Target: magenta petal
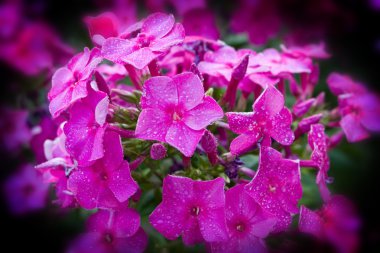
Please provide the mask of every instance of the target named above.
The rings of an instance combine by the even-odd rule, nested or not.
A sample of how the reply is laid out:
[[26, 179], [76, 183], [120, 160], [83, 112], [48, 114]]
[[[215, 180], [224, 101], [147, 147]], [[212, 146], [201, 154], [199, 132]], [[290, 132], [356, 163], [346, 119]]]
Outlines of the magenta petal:
[[150, 15], [143, 21], [143, 22], [141, 30], [142, 33], [145, 33], [156, 38], [161, 38], [171, 31], [174, 25], [175, 21], [174, 17], [175, 16], [162, 13], [154, 13]]
[[292, 116], [290, 112], [287, 108], [283, 108], [280, 112], [273, 117], [271, 135], [272, 139], [273, 138], [278, 142], [283, 145], [291, 145], [293, 142], [295, 138], [293, 131], [291, 130]]
[[254, 146], [257, 142], [261, 136], [262, 135], [258, 132], [256, 133], [245, 133], [240, 135], [234, 139], [233, 140], [230, 145], [230, 152], [235, 155], [240, 155], [246, 152]]
[[177, 87], [178, 93], [178, 105], [183, 106], [186, 110], [190, 110], [201, 103], [204, 97], [204, 90], [203, 85], [200, 80], [198, 76], [190, 72], [185, 72], [180, 74], [173, 77], [173, 81]]
[[116, 198], [119, 202], [123, 202], [127, 200], [136, 192], [138, 187], [136, 182], [133, 179], [130, 172], [129, 165], [127, 161], [123, 161], [123, 162], [119, 168], [111, 172], [111, 175], [109, 175], [108, 184], [109, 189], [112, 191]]
[[185, 37], [185, 31], [182, 25], [180, 24], [175, 24], [173, 28], [166, 36], [156, 40], [151, 43], [149, 47], [153, 51], [163, 52], [167, 50], [171, 47], [178, 44], [182, 43]]
[[194, 130], [185, 125], [183, 122], [173, 122], [169, 129], [165, 138], [166, 142], [179, 150], [183, 154], [188, 157], [192, 156], [205, 130]]
[[160, 203], [148, 218], [153, 227], [158, 231], [166, 238], [170, 240], [174, 240], [181, 235], [183, 228], [186, 222], [186, 216], [184, 216], [184, 211], [183, 206], [178, 206], [174, 207], [164, 202]]
[[229, 112], [227, 113], [226, 114], [227, 118], [230, 129], [235, 133], [240, 134], [257, 129], [255, 120], [254, 115], [254, 113], [250, 112]]
[[340, 124], [345, 134], [348, 141], [351, 142], [357, 142], [365, 139], [369, 137], [369, 133], [368, 132], [360, 123], [359, 119], [352, 114], [348, 114], [341, 119]]
[[116, 132], [110, 131], [107, 130], [104, 135], [103, 145], [105, 150], [104, 155], [101, 161], [104, 167], [111, 171], [116, 169], [120, 166], [123, 161], [124, 156], [123, 151], [123, 149], [120, 136]]
[[304, 206], [301, 206], [300, 216], [299, 221], [299, 229], [301, 232], [308, 233], [312, 234], [318, 237], [320, 237], [322, 234], [323, 223], [321, 219], [317, 213], [313, 211], [310, 210]]
[[75, 196], [77, 200], [82, 207], [86, 209], [92, 209], [97, 207], [97, 203], [99, 195], [101, 189], [97, 186], [98, 182], [95, 175], [90, 168], [80, 168], [72, 173], [69, 178], [67, 183], [67, 187]]
[[143, 90], [143, 95], [141, 99], [141, 105], [143, 109], [149, 108], [156, 109], [157, 107], [164, 109], [168, 107], [176, 105], [178, 102], [178, 97], [177, 88], [175, 84], [173, 83], [171, 78], [164, 76], [156, 76], [158, 77], [153, 77], [149, 79], [144, 83]]
[[[114, 243], [114, 246], [115, 252], [122, 253], [126, 252], [131, 253], [142, 253], [146, 249], [148, 242], [148, 238], [146, 234], [142, 228], [140, 228], [135, 234], [129, 237], [123, 238], [117, 238]], [[110, 252], [109, 251], [109, 250], [105, 252], [106, 253]]]
[[140, 70], [147, 66], [151, 61], [158, 57], [162, 53], [157, 53], [152, 51], [150, 48], [146, 47], [137, 50], [131, 53], [126, 55], [122, 55], [120, 59], [125, 63], [129, 64]]
[[159, 109], [148, 109], [143, 110], [140, 114], [137, 123], [135, 133], [136, 137], [147, 140], [155, 140], [165, 142], [165, 137], [168, 131], [172, 124], [173, 119], [165, 112]]
[[[139, 213], [135, 210], [130, 208], [124, 208], [120, 210], [115, 211], [113, 215], [113, 222], [112, 229], [116, 236], [119, 237], [129, 237], [133, 235], [139, 230], [140, 224], [140, 217]], [[101, 220], [104, 224], [105, 219]]]
[[186, 246], [191, 246], [197, 244], [205, 242], [201, 233], [198, 221], [195, 217], [190, 216], [189, 218], [184, 221], [185, 225], [184, 223], [182, 238], [183, 241]]
[[215, 121], [223, 117], [223, 110], [213, 98], [205, 95], [204, 101], [189, 111], [186, 112], [183, 119], [185, 124], [191, 128], [195, 130], [199, 130], [203, 129]]
[[103, 57], [111, 61], [118, 63], [123, 64], [123, 62], [121, 58], [133, 52], [133, 46], [136, 44], [128, 40], [116, 38], [108, 38], [104, 43], [102, 47], [102, 52], [101, 52]]
[[284, 98], [282, 94], [276, 88], [272, 86], [268, 86], [258, 98], [255, 102], [253, 106], [253, 111], [261, 113], [263, 113], [268, 116], [273, 116], [282, 110], [284, 106]]
[[65, 67], [61, 68], [59, 68], [54, 74], [52, 78], [52, 87], [48, 94], [49, 100], [51, 100], [62, 92], [69, 87], [70, 83], [74, 83], [74, 78], [73, 74], [71, 70]]
[[[225, 241], [228, 237], [226, 224], [225, 217], [225, 211], [224, 206], [222, 207], [217, 209], [213, 209], [211, 212], [207, 212], [201, 213], [200, 217], [198, 218], [200, 230], [203, 237], [205, 241], [210, 242]], [[211, 227], [210, 224], [214, 224]], [[221, 196], [224, 196], [224, 192], [223, 195]]]

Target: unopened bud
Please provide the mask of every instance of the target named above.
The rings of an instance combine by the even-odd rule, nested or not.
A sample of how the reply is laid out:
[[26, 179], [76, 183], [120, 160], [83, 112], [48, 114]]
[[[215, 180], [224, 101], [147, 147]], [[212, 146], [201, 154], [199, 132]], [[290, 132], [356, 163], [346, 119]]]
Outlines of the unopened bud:
[[160, 143], [154, 143], [151, 147], [150, 151], [150, 155], [153, 160], [159, 160], [163, 159], [166, 155], [167, 151], [164, 145]]

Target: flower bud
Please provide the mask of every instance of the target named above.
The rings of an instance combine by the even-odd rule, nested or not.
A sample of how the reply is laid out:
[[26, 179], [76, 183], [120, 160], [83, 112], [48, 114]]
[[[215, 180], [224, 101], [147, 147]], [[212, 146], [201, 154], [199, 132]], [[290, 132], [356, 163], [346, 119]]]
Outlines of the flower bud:
[[164, 145], [160, 143], [154, 143], [151, 147], [150, 151], [150, 155], [153, 160], [159, 160], [163, 159], [166, 155], [167, 151]]

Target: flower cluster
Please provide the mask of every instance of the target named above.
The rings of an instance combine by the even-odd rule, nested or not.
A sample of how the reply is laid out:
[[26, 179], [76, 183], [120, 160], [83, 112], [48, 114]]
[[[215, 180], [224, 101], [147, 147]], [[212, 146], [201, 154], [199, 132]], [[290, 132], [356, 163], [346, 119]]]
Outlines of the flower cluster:
[[[136, 23], [128, 24], [110, 12], [86, 19], [94, 48], [85, 48], [52, 75], [51, 89], [48, 94], [49, 110], [53, 119], [50, 123], [54, 128], [51, 134], [37, 138], [36, 142], [44, 144], [36, 168], [46, 184], [39, 184], [25, 172], [25, 179], [9, 183], [8, 191], [21, 191], [17, 201], [24, 201], [26, 190], [34, 188], [31, 206], [40, 206], [47, 193], [47, 183], [54, 186], [58, 205], [65, 207], [95, 210], [88, 218], [86, 230], [70, 247], [68, 252], [143, 252], [149, 243], [147, 234], [158, 233], [162, 235], [161, 241], [181, 239], [186, 246], [202, 244], [211, 252], [266, 252], [266, 237], [289, 230], [292, 222], [299, 213], [299, 230], [327, 241], [342, 253], [353, 252], [358, 245], [356, 238], [360, 222], [349, 200], [332, 192], [329, 186], [332, 181], [329, 176], [330, 162], [328, 154], [345, 136], [350, 143], [369, 138], [371, 132], [380, 131], [380, 98], [363, 85], [339, 73], [331, 73], [326, 81], [331, 91], [338, 99], [338, 108], [327, 108], [324, 93], [316, 94], [315, 87], [320, 81], [317, 60], [329, 58], [323, 43], [299, 47], [268, 48], [263, 51], [248, 49], [236, 49], [217, 39], [218, 35], [212, 27], [194, 33], [201, 36], [186, 36], [188, 27], [195, 25], [187, 18], [183, 25], [176, 22], [173, 14], [155, 13]], [[313, 211], [300, 203], [303, 193], [302, 170], [314, 175], [323, 203], [321, 209]], [[30, 138], [22, 116], [12, 122], [25, 133], [24, 140]], [[22, 141], [9, 133], [6, 143], [10, 148]], [[246, 157], [257, 157], [258, 166], [247, 166]], [[140, 216], [149, 216], [149, 229]], [[145, 208], [146, 201], [155, 204], [153, 209]], [[210, 19], [210, 13], [202, 12], [203, 18]], [[278, 20], [270, 20], [276, 30]], [[268, 30], [264, 37], [271, 36], [272, 31]], [[184, 6], [176, 7], [180, 13]], [[266, 38], [257, 38], [259, 43]]]

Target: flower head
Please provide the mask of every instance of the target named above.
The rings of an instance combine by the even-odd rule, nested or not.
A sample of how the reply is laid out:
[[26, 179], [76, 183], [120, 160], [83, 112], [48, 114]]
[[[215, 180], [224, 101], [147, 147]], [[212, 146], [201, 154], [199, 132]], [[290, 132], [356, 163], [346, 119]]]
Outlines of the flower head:
[[245, 186], [245, 188], [249, 195], [254, 198], [257, 203], [265, 210], [275, 216], [278, 220], [276, 225], [276, 229], [281, 230], [286, 229], [289, 225], [291, 221], [291, 213], [298, 213], [298, 209], [297, 204], [302, 195], [302, 188], [301, 184], [299, 163], [293, 160], [283, 159], [281, 153], [272, 148], [263, 146], [260, 152], [260, 157], [259, 168], [255, 176], [250, 183]]
[[70, 190], [76, 198], [79, 203], [83, 208], [92, 209], [97, 207], [110, 208], [116, 208], [122, 203], [128, 200], [137, 190], [138, 186], [131, 176], [128, 162], [123, 159], [123, 151], [120, 137], [117, 133], [110, 131], [105, 132], [104, 145], [104, 156], [88, 167], [79, 167], [72, 171], [67, 183], [68, 190]]
[[180, 43], [184, 40], [185, 34], [183, 27], [181, 24], [175, 22], [174, 16], [161, 13], [154, 13], [147, 17], [142, 23], [138, 34], [134, 37], [130, 39], [114, 38], [108, 38], [104, 43], [102, 47], [102, 55], [107, 59], [117, 63], [125, 64], [129, 64], [138, 69], [142, 69], [147, 66], [150, 62], [175, 45]]
[[227, 239], [227, 232], [225, 214], [224, 180], [219, 178], [209, 181], [195, 181], [188, 178], [168, 175], [164, 180], [163, 185], [163, 200], [150, 216], [149, 219], [154, 228], [168, 239], [173, 240], [181, 235], [185, 245], [191, 245], [205, 241], [210, 242], [221, 241]]
[[231, 153], [239, 155], [255, 145], [258, 141], [263, 140], [262, 145], [268, 145], [271, 137], [283, 145], [290, 145], [294, 139], [294, 135], [290, 127], [292, 122], [292, 117], [290, 111], [284, 107], [284, 97], [277, 89], [269, 85], [263, 92], [253, 105], [253, 112], [248, 113], [234, 112], [229, 112], [226, 114], [230, 128], [234, 132], [240, 135], [232, 141], [230, 147]]
[[49, 108], [50, 112], [54, 118], [58, 117], [62, 112], [69, 108], [76, 101], [87, 96], [87, 84], [92, 78], [92, 73], [101, 60], [99, 49], [95, 48], [90, 51], [88, 48], [84, 48], [84, 52], [78, 54], [71, 59], [66, 67], [59, 68], [54, 74], [52, 78], [52, 87], [48, 94], [49, 102], [50, 100]]
[[213, 122], [223, 117], [223, 111], [213, 98], [204, 95], [203, 85], [195, 74], [189, 72], [185, 72], [171, 78], [162, 76], [150, 78], [144, 85], [144, 91], [141, 102], [142, 111], [138, 119], [136, 130], [136, 137], [148, 140], [154, 140], [166, 142], [179, 150], [180, 152], [189, 157], [193, 155], [194, 151], [204, 132], [204, 128]]
[[276, 219], [262, 209], [244, 190], [244, 185], [237, 185], [226, 192], [226, 218], [229, 238], [227, 240], [220, 242], [214, 242], [209, 244], [212, 253], [223, 252], [239, 253], [252, 252], [266, 252], [263, 240], [273, 229], [276, 222]]

